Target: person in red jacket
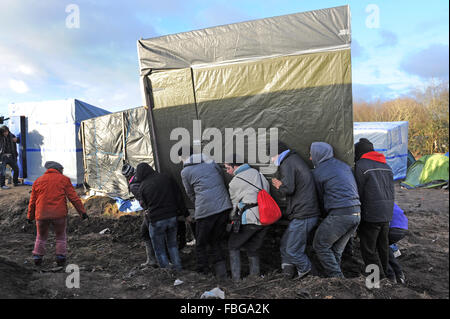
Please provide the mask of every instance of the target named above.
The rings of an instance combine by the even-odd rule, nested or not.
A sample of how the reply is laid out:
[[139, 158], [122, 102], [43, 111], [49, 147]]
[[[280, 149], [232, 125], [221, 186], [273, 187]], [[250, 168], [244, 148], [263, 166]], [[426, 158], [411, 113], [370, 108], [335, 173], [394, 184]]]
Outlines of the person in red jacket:
[[28, 222], [36, 221], [37, 235], [33, 252], [33, 258], [36, 265], [40, 265], [45, 254], [45, 248], [48, 237], [50, 225], [53, 225], [56, 239], [56, 259], [58, 266], [63, 266], [66, 261], [67, 248], [66, 241], [66, 220], [68, 212], [67, 203], [67, 197], [84, 220], [88, 217], [86, 211], [69, 178], [63, 175], [63, 166], [57, 162], [49, 161], [43, 166], [48, 170], [33, 183], [31, 195], [28, 208]]

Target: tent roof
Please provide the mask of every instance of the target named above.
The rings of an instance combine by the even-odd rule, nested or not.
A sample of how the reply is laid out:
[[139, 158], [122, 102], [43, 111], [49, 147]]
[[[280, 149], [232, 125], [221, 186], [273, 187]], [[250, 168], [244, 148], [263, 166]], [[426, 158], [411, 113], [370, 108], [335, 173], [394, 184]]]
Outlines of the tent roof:
[[185, 68], [207, 64], [226, 63], [272, 56], [279, 56], [346, 48], [350, 47], [351, 38], [349, 5], [293, 14], [213, 27], [204, 29], [142, 40], [137, 43], [141, 75], [147, 75], [151, 70], [174, 69]]

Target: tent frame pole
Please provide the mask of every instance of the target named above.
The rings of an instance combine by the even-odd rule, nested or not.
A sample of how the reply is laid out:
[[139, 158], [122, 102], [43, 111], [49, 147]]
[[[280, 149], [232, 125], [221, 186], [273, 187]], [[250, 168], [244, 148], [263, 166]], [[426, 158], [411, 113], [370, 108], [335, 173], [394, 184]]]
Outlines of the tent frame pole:
[[147, 116], [149, 123], [151, 127], [151, 136], [154, 159], [155, 168], [159, 173], [160, 171], [159, 155], [157, 143], [157, 138], [155, 128], [155, 123], [153, 114], [154, 104], [150, 80], [148, 78], [149, 74], [142, 77], [144, 92], [147, 109]]

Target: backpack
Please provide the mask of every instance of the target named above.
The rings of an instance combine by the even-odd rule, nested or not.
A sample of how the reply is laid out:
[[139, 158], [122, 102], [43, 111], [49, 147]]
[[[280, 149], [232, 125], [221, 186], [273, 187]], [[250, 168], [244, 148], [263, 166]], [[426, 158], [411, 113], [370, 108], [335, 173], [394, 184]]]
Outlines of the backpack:
[[[279, 220], [282, 216], [281, 211], [279, 207], [275, 201], [269, 193], [263, 189], [260, 188], [246, 180], [236, 175], [236, 177], [246, 182], [259, 190], [257, 197], [257, 204], [259, 212], [260, 218], [260, 222], [263, 226], [267, 226], [272, 224]], [[261, 186], [263, 185], [262, 180], [260, 174]]]

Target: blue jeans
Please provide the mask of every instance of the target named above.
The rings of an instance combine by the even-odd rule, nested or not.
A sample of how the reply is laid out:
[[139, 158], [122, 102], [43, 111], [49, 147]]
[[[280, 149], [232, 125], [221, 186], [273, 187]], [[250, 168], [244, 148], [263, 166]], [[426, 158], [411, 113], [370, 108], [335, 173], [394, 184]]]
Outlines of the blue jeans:
[[354, 233], [359, 225], [360, 219], [360, 215], [333, 215], [329, 214], [322, 222], [317, 229], [313, 242], [313, 248], [318, 258], [328, 277], [344, 277], [340, 267], [342, 252], [343, 252], [348, 241]]
[[311, 270], [311, 263], [305, 252], [308, 236], [318, 221], [318, 217], [309, 217], [311, 218], [299, 219], [293, 219], [289, 224], [280, 241], [280, 249], [282, 265], [285, 264], [291, 264], [296, 266], [298, 272], [305, 272]]
[[166, 219], [160, 220], [154, 223], [149, 223], [149, 232], [157, 260], [161, 268], [166, 268], [169, 264], [169, 259], [166, 252], [166, 245], [170, 256], [170, 259], [175, 269], [180, 270], [182, 269], [181, 261], [177, 245], [177, 218], [175, 217]]

